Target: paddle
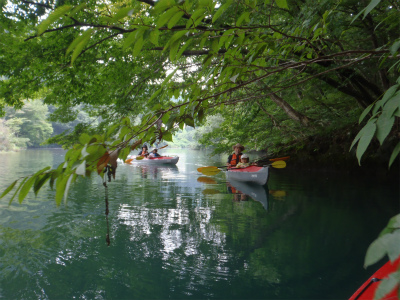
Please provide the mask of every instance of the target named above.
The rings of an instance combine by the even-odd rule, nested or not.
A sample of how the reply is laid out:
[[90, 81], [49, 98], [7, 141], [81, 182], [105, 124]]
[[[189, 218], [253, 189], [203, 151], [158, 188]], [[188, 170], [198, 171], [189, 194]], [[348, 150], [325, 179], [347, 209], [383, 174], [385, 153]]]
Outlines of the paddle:
[[[215, 175], [219, 173], [220, 172], [220, 168], [226, 168], [226, 166], [220, 167], [212, 166], [208, 166], [210, 167], [201, 167], [197, 169], [197, 171], [206, 175]], [[275, 168], [285, 168], [286, 166], [286, 162], [284, 161], [275, 161], [270, 164], [266, 165], [267, 166], [271, 166]]]

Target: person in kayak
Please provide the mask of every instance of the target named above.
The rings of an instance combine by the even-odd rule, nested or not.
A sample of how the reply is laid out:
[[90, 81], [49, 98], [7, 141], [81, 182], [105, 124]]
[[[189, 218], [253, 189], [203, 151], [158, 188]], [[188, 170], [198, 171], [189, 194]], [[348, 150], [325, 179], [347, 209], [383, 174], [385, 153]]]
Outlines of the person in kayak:
[[138, 154], [138, 156], [147, 157], [149, 155], [148, 150], [148, 149], [147, 145], [143, 145], [142, 148], [142, 149]]
[[228, 157], [227, 166], [230, 167], [235, 167], [240, 161], [240, 159], [242, 155], [242, 151], [244, 151], [245, 147], [238, 143], [232, 147], [234, 151], [235, 152]]
[[162, 155], [158, 154], [158, 149], [153, 149], [149, 155], [149, 159], [150, 158], [160, 157]]
[[244, 154], [242, 154], [240, 162], [236, 165], [236, 168], [245, 168], [250, 166], [249, 157], [248, 155]]

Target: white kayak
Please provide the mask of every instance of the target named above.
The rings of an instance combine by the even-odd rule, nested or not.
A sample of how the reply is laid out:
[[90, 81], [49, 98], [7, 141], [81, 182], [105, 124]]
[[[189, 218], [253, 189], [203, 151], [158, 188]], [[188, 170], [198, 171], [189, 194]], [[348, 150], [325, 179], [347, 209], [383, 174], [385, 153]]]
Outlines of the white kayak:
[[250, 182], [262, 185], [266, 184], [268, 180], [269, 171], [268, 167], [248, 166], [250, 167], [244, 168], [235, 168], [227, 169], [226, 174], [227, 179], [230, 180], [232, 179], [238, 181], [246, 182]]
[[132, 163], [149, 164], [156, 164], [154, 165], [163, 164], [177, 164], [178, 160], [179, 160], [179, 156], [159, 156], [161, 157], [149, 158], [145, 158], [138, 160], [136, 160], [136, 157], [132, 157], [126, 160], [125, 159], [125, 163], [132, 164]]

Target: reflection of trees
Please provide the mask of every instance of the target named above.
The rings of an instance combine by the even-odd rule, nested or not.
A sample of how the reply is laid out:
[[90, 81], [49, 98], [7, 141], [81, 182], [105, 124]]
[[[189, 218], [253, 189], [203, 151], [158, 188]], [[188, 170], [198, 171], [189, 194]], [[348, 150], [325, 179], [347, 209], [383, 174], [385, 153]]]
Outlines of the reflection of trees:
[[[305, 179], [289, 178], [288, 182], [303, 187], [296, 193], [288, 193], [283, 202], [271, 196], [268, 213], [257, 201], [232, 202], [232, 195], [222, 193], [226, 187], [217, 185], [221, 193], [205, 196], [200, 192], [204, 186], [194, 178], [195, 186], [172, 178], [183, 175], [169, 170], [160, 172], [160, 180], [142, 179], [138, 169], [118, 167], [117, 179], [109, 187], [111, 245], [107, 247], [105, 240], [106, 229], [103, 185], [95, 180], [79, 180], [71, 189], [68, 203], [57, 209], [50, 194], [44, 199], [24, 202], [22, 206], [16, 204], [11, 207], [27, 212], [16, 211], [8, 222], [0, 222], [1, 285], [3, 298], [35, 299], [39, 298], [60, 299], [70, 298], [144, 299], [187, 298], [202, 299], [206, 298], [231, 299], [250, 298], [273, 299], [294, 298], [298, 295], [307, 295], [311, 298], [317, 298], [344, 282], [343, 296], [355, 272], [347, 262], [358, 258], [360, 267], [371, 231], [377, 234], [382, 226], [373, 221], [378, 213], [391, 213], [390, 205], [375, 201], [386, 195], [371, 188], [355, 192], [353, 186], [338, 188], [337, 182], [321, 185], [307, 183]], [[271, 177], [271, 188], [279, 189], [284, 182], [277, 182]], [[363, 197], [364, 202], [351, 200], [355, 197]], [[35, 210], [34, 220], [29, 216], [30, 210]], [[360, 245], [360, 239], [366, 240], [365, 245]], [[373, 204], [377, 211], [369, 209]]]

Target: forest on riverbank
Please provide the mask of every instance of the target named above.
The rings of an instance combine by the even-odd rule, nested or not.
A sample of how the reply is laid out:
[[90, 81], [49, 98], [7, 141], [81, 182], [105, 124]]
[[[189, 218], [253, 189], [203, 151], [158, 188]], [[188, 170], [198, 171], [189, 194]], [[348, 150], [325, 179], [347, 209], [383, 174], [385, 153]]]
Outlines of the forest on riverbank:
[[[21, 108], [34, 98], [54, 107], [48, 120], [62, 124], [73, 124], [63, 133], [59, 132], [49, 141], [68, 148], [80, 142], [79, 137], [84, 133], [91, 136], [107, 133], [102, 139], [108, 146], [116, 144], [119, 153], [141, 140], [150, 144], [159, 139], [187, 146], [179, 141], [185, 126], [195, 126], [195, 144], [213, 148], [216, 153], [229, 152], [233, 143], [241, 142], [248, 150], [263, 151], [271, 155], [298, 154], [303, 160], [316, 159], [320, 162], [354, 158], [356, 146], [349, 152], [352, 140], [369, 119], [375, 128], [367, 128], [358, 157], [368, 149], [364, 158], [388, 164], [391, 153], [398, 152], [399, 129], [397, 80], [399, 75], [399, 9], [397, 1], [317, 1], [265, 1], [248, 0], [236, 2], [230, 0], [218, 2], [209, 0], [187, 1], [162, 0], [158, 1], [126, 1], [95, 4], [76, 1], [7, 1], [2, 4], [1, 24], [2, 52], [0, 100], [4, 112], [6, 107]], [[392, 100], [390, 115], [382, 114], [382, 104], [375, 105], [391, 87], [396, 89], [387, 98]], [[360, 115], [368, 108], [365, 120], [358, 125]], [[79, 120], [79, 112], [84, 112], [89, 118]], [[48, 128], [41, 136], [50, 137]]]

